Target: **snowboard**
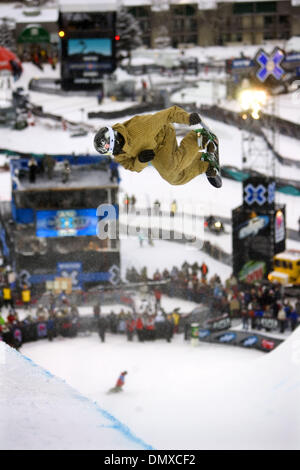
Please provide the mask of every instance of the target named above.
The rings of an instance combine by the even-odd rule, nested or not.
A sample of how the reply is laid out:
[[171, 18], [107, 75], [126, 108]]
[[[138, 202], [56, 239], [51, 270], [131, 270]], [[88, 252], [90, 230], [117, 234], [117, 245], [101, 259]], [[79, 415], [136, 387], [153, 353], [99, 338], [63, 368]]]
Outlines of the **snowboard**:
[[201, 160], [209, 162], [209, 169], [206, 175], [208, 180], [210, 184], [217, 188], [221, 188], [222, 184], [221, 170], [219, 160], [219, 143], [217, 137], [204, 122], [201, 117], [201, 123], [191, 126], [191, 127], [195, 132], [197, 137], [197, 141], [201, 155]]
[[107, 394], [118, 393], [119, 393], [123, 391], [121, 387], [114, 387], [110, 389], [109, 389], [107, 393]]

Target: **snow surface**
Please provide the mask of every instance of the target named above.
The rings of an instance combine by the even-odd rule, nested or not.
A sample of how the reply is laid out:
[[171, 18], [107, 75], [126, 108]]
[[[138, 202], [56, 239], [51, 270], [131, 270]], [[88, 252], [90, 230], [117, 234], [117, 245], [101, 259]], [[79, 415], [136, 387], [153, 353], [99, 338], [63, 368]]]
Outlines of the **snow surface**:
[[[72, 339], [59, 338], [50, 343], [43, 341], [25, 344], [22, 348], [23, 354], [62, 379], [92, 401], [96, 402], [97, 409], [92, 410], [90, 403], [79, 403], [68, 398], [76, 392], [68, 390], [58, 381], [45, 374], [41, 384], [41, 373], [35, 378], [34, 369], [29, 373], [21, 357], [11, 362], [11, 354], [4, 365], [0, 366], [4, 372], [0, 409], [4, 418], [0, 448], [101, 448], [106, 445], [110, 448], [124, 448], [127, 443], [109, 434], [97, 441], [101, 429], [94, 427], [100, 418], [99, 406], [128, 426], [133, 434], [156, 449], [300, 449], [300, 414], [298, 405], [300, 381], [300, 327], [282, 345], [269, 354], [226, 346], [201, 343], [195, 347], [183, 341], [182, 335], [177, 335], [171, 344], [160, 340], [150, 343], [127, 342], [125, 336], [108, 334], [105, 343], [101, 343], [97, 335]], [[123, 393], [118, 395], [107, 395], [107, 390], [113, 386], [120, 371], [125, 368], [128, 372]], [[128, 448], [132, 448], [133, 442], [128, 442]]]
[[10, 450], [15, 449], [33, 450], [54, 449], [150, 449], [151, 447], [134, 435], [126, 426], [100, 407], [97, 403], [90, 400], [46, 370], [39, 367], [28, 358], [15, 351], [4, 343], [0, 343], [0, 380], [1, 384], [0, 395], [1, 422], [0, 429], [0, 449]]

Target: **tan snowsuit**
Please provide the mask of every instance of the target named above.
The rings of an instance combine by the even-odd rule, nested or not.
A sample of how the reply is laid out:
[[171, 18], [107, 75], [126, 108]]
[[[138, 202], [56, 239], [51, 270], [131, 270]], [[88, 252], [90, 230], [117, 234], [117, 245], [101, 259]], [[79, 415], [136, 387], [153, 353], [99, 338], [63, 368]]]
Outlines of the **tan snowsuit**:
[[123, 148], [123, 153], [115, 156], [114, 159], [127, 169], [133, 171], [140, 172], [149, 164], [139, 162], [138, 156], [141, 151], [151, 149], [155, 152], [155, 156], [151, 163], [157, 170], [162, 177], [172, 185], [181, 185], [186, 183], [200, 174], [207, 171], [208, 167], [208, 163], [200, 160], [201, 155], [199, 149], [195, 132], [192, 130], [183, 138], [179, 146], [177, 143], [175, 129], [172, 123], [176, 123], [189, 125], [189, 113], [177, 106], [173, 106], [154, 114], [142, 115], [136, 116], [122, 124], [114, 124], [113, 129], [117, 131], [124, 137], [125, 141]]

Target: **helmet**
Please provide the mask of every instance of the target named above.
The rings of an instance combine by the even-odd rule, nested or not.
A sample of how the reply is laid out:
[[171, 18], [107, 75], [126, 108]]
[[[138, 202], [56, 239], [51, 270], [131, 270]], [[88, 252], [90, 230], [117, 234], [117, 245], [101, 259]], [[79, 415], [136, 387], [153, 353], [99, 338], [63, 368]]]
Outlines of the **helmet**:
[[107, 127], [100, 128], [96, 134], [94, 140], [94, 146], [97, 152], [101, 154], [113, 154], [114, 147], [115, 141], [115, 132], [111, 127], [107, 126]]

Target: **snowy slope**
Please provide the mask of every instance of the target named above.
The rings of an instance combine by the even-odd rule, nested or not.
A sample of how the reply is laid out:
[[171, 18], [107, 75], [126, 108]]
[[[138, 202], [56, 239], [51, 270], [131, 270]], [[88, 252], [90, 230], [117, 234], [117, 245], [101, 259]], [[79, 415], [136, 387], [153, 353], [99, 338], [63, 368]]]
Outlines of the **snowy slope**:
[[110, 414], [59, 379], [27, 358], [3, 343], [0, 343], [0, 413], [1, 417], [0, 432], [0, 449], [10, 450], [15, 449], [123, 449], [150, 449], [151, 447], [131, 433], [129, 429]]

